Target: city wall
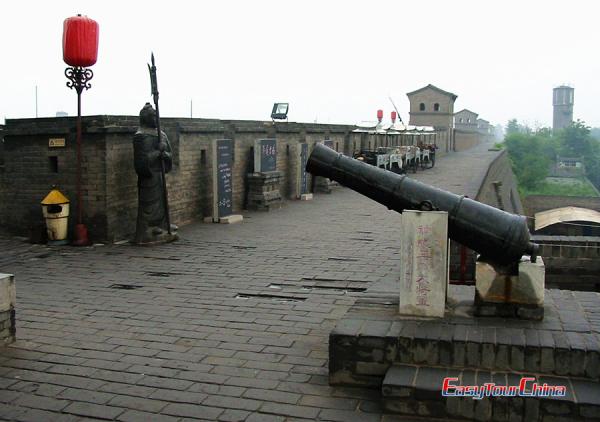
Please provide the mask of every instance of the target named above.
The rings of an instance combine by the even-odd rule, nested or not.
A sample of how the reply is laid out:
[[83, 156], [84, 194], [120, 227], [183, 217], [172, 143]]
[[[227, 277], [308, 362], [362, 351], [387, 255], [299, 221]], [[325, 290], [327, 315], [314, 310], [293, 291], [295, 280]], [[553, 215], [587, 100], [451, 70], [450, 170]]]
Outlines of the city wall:
[[[298, 199], [297, 182], [300, 143], [307, 143], [310, 151], [315, 143], [330, 140], [335, 150], [351, 156], [356, 150], [399, 145], [412, 145], [431, 140], [431, 134], [374, 134], [353, 132], [356, 126], [278, 122], [172, 118], [165, 118], [160, 121], [172, 144], [174, 167], [168, 178], [169, 199], [173, 224], [183, 225], [193, 220], [212, 216], [212, 143], [219, 139], [228, 138], [234, 140], [233, 181], [233, 212], [245, 210], [247, 190], [246, 175], [253, 172], [253, 146], [257, 139], [275, 138], [277, 142], [277, 170], [283, 175], [280, 189], [283, 199]], [[44, 230], [40, 202], [55, 184], [71, 201], [71, 230], [78, 214], [76, 192], [76, 119], [72, 117], [31, 119], [8, 119], [4, 128], [4, 139], [0, 153], [0, 227], [16, 234], [38, 239], [43, 236]], [[104, 115], [83, 117], [82, 178], [83, 221], [88, 227], [91, 240], [112, 242], [131, 238], [134, 230], [137, 211], [137, 178], [133, 166], [132, 138], [138, 126], [138, 118], [133, 116], [113, 116]], [[434, 132], [433, 139], [438, 147], [437, 156], [443, 156], [452, 146], [445, 133]], [[65, 140], [58, 146], [50, 146], [50, 139]], [[308, 185], [314, 185], [309, 174]]]

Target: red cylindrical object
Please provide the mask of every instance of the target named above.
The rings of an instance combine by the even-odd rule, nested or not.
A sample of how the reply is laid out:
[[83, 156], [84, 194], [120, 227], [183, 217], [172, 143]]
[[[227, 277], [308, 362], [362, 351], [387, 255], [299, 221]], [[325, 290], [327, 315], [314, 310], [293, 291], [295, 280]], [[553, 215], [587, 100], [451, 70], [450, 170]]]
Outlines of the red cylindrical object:
[[377, 110], [377, 118], [379, 122], [381, 122], [383, 118], [383, 110]]
[[391, 114], [391, 119], [392, 123], [395, 123], [397, 116], [397, 115], [396, 111], [392, 111]]
[[68, 65], [76, 67], [86, 67], [91, 66], [96, 63], [97, 59], [99, 36], [99, 28], [97, 22], [85, 16], [79, 15], [65, 19], [63, 29], [63, 59]]

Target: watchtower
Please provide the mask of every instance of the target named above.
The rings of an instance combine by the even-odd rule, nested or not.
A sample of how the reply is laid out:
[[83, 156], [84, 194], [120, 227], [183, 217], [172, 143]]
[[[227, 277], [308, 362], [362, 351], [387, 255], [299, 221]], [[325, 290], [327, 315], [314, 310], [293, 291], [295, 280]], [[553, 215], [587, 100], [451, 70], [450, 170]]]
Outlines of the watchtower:
[[423, 88], [407, 93], [410, 102], [409, 125], [420, 126], [433, 126], [438, 133], [436, 142], [439, 148], [446, 152], [454, 149], [453, 123], [454, 117], [454, 105], [457, 95], [443, 90], [433, 85], [429, 84]]
[[561, 85], [553, 89], [553, 130], [558, 130], [571, 125], [573, 118], [574, 94], [574, 88], [565, 85]]

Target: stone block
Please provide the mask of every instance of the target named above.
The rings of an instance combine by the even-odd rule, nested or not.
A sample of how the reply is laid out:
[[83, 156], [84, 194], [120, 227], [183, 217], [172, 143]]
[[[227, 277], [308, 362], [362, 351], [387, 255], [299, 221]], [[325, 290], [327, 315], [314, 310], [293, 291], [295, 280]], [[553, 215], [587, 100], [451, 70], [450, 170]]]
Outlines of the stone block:
[[308, 201], [313, 200], [313, 194], [311, 193], [307, 194], [304, 194], [300, 195], [300, 200], [303, 201]]
[[242, 215], [233, 214], [228, 216], [219, 218], [219, 223], [222, 224], [233, 224], [240, 223], [244, 220]]
[[0, 312], [8, 311], [15, 308], [16, 300], [16, 289], [15, 287], [14, 276], [10, 274], [4, 274], [0, 273]]
[[15, 341], [16, 333], [15, 308], [16, 306], [16, 288], [13, 275], [0, 273], [0, 321], [2, 325], [2, 329], [0, 333], [0, 345], [5, 345]]
[[522, 260], [518, 265], [518, 271], [516, 275], [509, 269], [495, 267], [491, 264], [484, 261], [478, 261], [476, 264], [476, 289], [478, 297], [482, 302], [493, 303], [509, 303], [542, 307], [544, 303], [545, 269], [542, 259], [539, 257], [535, 264], [527, 260]]
[[386, 373], [382, 386], [382, 393], [384, 397], [407, 397], [407, 389], [412, 389], [414, 386], [415, 378], [417, 371], [417, 367], [406, 365], [391, 366]]

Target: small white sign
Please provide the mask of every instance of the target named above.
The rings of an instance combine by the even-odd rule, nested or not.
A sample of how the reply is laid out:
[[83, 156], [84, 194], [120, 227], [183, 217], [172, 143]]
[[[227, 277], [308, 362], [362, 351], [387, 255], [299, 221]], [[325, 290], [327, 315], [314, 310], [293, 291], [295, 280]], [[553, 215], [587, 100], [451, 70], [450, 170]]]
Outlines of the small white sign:
[[401, 223], [402, 236], [401, 249], [401, 267], [399, 299], [399, 314], [418, 316], [443, 317], [445, 309], [448, 281], [448, 212], [432, 211], [412, 211], [406, 210], [402, 212]]

